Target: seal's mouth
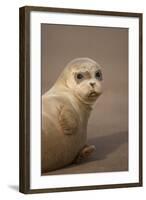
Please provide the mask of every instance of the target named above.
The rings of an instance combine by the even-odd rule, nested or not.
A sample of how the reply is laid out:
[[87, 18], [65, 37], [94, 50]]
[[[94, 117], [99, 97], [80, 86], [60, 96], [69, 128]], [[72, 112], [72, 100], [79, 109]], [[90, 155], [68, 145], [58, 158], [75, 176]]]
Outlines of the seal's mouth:
[[93, 91], [91, 91], [88, 96], [90, 98], [94, 98], [98, 96], [99, 94], [97, 92]]

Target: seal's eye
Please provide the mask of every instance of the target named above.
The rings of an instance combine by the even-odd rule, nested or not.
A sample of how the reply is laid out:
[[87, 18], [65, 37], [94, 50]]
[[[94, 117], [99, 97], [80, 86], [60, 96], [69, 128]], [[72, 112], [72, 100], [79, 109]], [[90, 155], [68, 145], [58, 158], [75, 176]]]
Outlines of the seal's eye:
[[101, 80], [102, 80], [102, 74], [100, 70], [98, 70], [95, 74], [96, 79]]
[[77, 79], [83, 79], [84, 78], [83, 74], [79, 73], [77, 75]]

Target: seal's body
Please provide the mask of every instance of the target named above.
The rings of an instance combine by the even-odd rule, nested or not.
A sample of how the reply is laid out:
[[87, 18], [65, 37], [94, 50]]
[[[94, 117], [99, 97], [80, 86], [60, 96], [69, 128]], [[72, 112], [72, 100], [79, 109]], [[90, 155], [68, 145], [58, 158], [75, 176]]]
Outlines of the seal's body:
[[87, 135], [87, 125], [89, 116], [92, 109], [93, 104], [101, 93], [101, 86], [100, 82], [102, 78], [101, 70], [98, 64], [94, 61], [88, 58], [79, 58], [75, 59], [69, 63], [52, 88], [42, 96], [42, 133], [41, 156], [42, 172], [46, 172], [60, 168], [73, 162], [77, 162], [81, 159], [86, 157], [92, 153], [95, 149], [94, 145], [86, 145]]

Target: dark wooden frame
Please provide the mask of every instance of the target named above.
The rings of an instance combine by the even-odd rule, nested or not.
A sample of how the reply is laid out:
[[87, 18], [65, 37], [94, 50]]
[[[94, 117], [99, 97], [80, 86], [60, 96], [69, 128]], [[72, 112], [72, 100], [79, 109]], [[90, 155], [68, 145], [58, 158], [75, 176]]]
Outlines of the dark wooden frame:
[[[43, 7], [26, 6], [20, 8], [19, 12], [20, 22], [20, 51], [19, 49], [20, 55], [20, 72], [19, 79], [20, 85], [19, 89], [20, 111], [20, 118], [19, 125], [20, 129], [19, 134], [19, 164], [20, 168], [19, 175], [19, 191], [26, 194], [34, 193], [53, 192], [69, 191], [90, 190], [112, 188], [135, 187], [142, 186], [142, 17], [143, 17], [142, 13], [117, 12], [109, 11], [82, 10], [76, 9], [53, 8]], [[135, 17], [139, 17], [139, 182], [137, 183], [117, 184], [107, 185], [89, 186], [85, 186], [62, 188], [54, 188], [34, 189], [30, 189], [30, 12], [33, 11], [52, 12], [71, 13], [86, 14], [95, 15], [118, 16]]]

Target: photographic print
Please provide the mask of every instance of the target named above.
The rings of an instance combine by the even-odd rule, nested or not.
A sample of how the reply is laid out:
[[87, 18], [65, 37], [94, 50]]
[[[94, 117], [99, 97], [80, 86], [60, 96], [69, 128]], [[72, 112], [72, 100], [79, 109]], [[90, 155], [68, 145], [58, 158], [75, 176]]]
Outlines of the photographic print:
[[20, 8], [20, 192], [29, 193], [67, 191], [92, 189], [124, 187], [142, 186], [142, 102], [141, 98], [142, 94], [142, 14], [138, 13], [126, 13], [102, 11], [95, 11], [53, 8], [39, 7], [26, 7]]
[[[42, 48], [41, 52], [42, 64], [41, 68], [42, 72], [42, 144], [42, 172], [55, 170], [48, 174], [65, 173], [78, 173], [116, 171], [124, 171], [128, 170], [128, 29], [116, 28], [109, 28], [81, 26], [71, 26], [42, 24], [41, 31], [41, 40]], [[69, 165], [67, 167], [56, 171], [56, 169]]]

